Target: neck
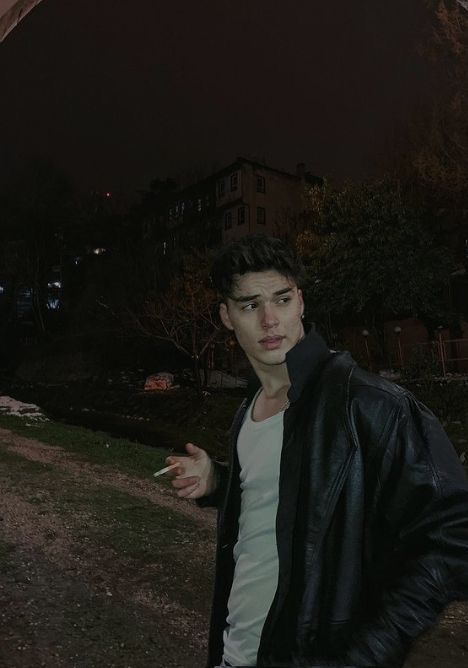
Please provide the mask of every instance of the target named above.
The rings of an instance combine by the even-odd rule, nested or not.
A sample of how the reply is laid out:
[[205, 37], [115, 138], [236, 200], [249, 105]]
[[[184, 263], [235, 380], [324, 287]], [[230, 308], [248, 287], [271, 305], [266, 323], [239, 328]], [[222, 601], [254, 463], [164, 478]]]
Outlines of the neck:
[[287, 362], [269, 367], [258, 364], [255, 360], [250, 360], [254, 370], [261, 383], [264, 393], [268, 399], [278, 398], [285, 399], [287, 391], [291, 385], [286, 363]]

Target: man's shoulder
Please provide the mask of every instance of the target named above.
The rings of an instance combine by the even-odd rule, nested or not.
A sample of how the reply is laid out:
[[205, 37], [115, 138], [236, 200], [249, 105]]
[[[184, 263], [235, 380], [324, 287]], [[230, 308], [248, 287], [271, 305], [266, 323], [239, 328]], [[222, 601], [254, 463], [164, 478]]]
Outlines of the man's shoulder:
[[414, 397], [410, 391], [403, 387], [377, 374], [364, 369], [357, 364], [348, 352], [338, 352], [332, 351], [329, 361], [323, 370], [323, 389], [328, 387], [335, 391], [336, 386], [341, 386], [343, 390], [343, 397], [347, 398], [347, 402], [358, 406], [362, 401], [367, 405], [377, 402], [380, 406], [383, 403], [395, 407]]
[[[407, 420], [416, 411], [420, 410], [419, 404], [410, 391], [389, 380], [358, 366], [348, 353], [333, 353], [330, 359], [328, 369], [324, 369], [323, 388], [327, 387], [322, 398], [322, 406], [327, 419], [333, 419], [338, 426], [342, 425], [353, 438], [354, 442], [366, 452], [371, 444], [373, 449], [368, 454], [375, 453], [375, 446], [381, 443], [383, 435], [387, 434], [389, 429], [397, 429], [402, 420]], [[343, 419], [336, 421], [336, 414], [341, 414]]]

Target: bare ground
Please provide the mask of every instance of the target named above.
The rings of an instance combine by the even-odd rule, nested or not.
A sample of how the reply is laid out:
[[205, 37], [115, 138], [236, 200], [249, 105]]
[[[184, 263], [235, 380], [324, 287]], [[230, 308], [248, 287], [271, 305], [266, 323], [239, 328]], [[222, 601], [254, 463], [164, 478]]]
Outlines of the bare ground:
[[[215, 514], [173, 496], [170, 490], [153, 483], [119, 473], [108, 467], [89, 464], [62, 449], [0, 429], [0, 668], [95, 668], [158, 668], [202, 668], [205, 663], [208, 620], [213, 572]], [[435, 628], [421, 638], [404, 668], [465, 668], [468, 664], [468, 604], [456, 603], [449, 607]], [[153, 522], [145, 529], [146, 514], [140, 524], [132, 520], [149, 509], [163, 513], [160, 526]], [[136, 523], [139, 532], [126, 533]], [[112, 512], [117, 503], [118, 513]]]

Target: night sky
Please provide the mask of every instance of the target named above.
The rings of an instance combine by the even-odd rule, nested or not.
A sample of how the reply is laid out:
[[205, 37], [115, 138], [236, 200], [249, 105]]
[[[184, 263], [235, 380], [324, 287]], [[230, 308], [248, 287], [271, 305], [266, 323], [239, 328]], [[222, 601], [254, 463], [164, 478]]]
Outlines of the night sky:
[[413, 112], [431, 95], [429, 66], [415, 52], [425, 30], [423, 0], [360, 0], [276, 2], [272, 0], [173, 0], [169, 3], [144, 0], [129, 2], [114, 0], [43, 0], [0, 45], [0, 176], [2, 180], [35, 156], [45, 157], [69, 173], [79, 187], [130, 192], [147, 186], [153, 177], [175, 176], [184, 179], [204, 175], [241, 155], [254, 156], [276, 167], [292, 170], [302, 160], [313, 173], [338, 178], [370, 176], [378, 172], [380, 156]]

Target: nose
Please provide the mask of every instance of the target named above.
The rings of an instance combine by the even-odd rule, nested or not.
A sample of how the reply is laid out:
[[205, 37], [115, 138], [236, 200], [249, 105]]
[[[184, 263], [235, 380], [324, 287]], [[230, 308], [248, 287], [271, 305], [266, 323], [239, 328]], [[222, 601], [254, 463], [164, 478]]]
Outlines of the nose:
[[277, 326], [279, 321], [278, 320], [275, 310], [273, 306], [265, 305], [263, 309], [262, 318], [262, 327], [267, 330]]

